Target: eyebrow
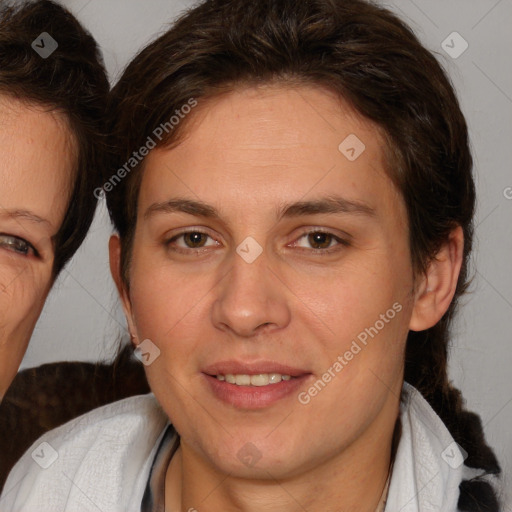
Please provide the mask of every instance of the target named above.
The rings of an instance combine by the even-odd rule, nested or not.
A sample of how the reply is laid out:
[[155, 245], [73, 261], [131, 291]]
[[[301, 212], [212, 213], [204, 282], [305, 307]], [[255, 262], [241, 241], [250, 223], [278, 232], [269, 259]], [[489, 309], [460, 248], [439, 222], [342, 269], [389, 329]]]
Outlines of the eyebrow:
[[[328, 197], [307, 201], [300, 201], [283, 205], [277, 208], [276, 215], [278, 219], [320, 214], [347, 214], [373, 216], [375, 215], [375, 210], [367, 204], [358, 201], [354, 201], [338, 196], [328, 196]], [[195, 200], [176, 198], [170, 200], [153, 204], [146, 209], [144, 216], [146, 219], [158, 213], [166, 213], [181, 212], [196, 216], [214, 219], [220, 219], [220, 214], [216, 208], [203, 202]]]
[[6, 209], [0, 207], [0, 214], [11, 218], [24, 220], [35, 223], [41, 224], [45, 224], [50, 225], [50, 222], [48, 220], [41, 217], [30, 211], [18, 209], [14, 210], [10, 210]]

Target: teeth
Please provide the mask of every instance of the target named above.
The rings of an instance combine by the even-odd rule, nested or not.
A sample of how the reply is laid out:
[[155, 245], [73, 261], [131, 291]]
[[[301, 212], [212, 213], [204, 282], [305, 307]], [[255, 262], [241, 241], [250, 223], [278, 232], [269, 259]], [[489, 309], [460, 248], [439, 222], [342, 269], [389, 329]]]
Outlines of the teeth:
[[219, 375], [215, 376], [218, 380], [223, 381], [240, 386], [265, 386], [269, 384], [274, 384], [278, 383], [282, 380], [286, 381], [291, 379], [291, 375], [282, 375], [278, 373], [271, 373], [269, 374], [263, 374], [253, 375], [241, 374], [233, 375], [234, 374]]
[[251, 385], [251, 377], [248, 375], [235, 375], [235, 384], [239, 386], [247, 386]]

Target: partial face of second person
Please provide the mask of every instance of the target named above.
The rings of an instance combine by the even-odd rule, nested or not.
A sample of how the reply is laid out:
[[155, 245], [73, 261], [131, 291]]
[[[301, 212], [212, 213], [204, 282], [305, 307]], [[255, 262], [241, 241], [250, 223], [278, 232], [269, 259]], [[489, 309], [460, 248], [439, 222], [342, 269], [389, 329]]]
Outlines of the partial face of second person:
[[[329, 93], [316, 87], [286, 88], [275, 87], [240, 90], [199, 105], [180, 145], [153, 150], [146, 159], [140, 194], [128, 288], [123, 293], [131, 330], [139, 343], [149, 339], [161, 353], [146, 369], [151, 388], [181, 435], [182, 456], [234, 477], [290, 478], [320, 467], [329, 468], [326, 479], [335, 477], [337, 464], [357, 459], [364, 469], [381, 464], [376, 457], [389, 442], [397, 413], [403, 374], [403, 358], [406, 336], [411, 325], [426, 329], [416, 315], [414, 274], [410, 254], [405, 202], [384, 170], [383, 141], [376, 128]], [[276, 373], [292, 375], [291, 380], [264, 386], [242, 387], [218, 379], [216, 375], [239, 374], [239, 383], [248, 383], [245, 374]], [[366, 147], [354, 161], [351, 151], [343, 153], [337, 146], [353, 133]], [[111, 239], [111, 258], [114, 274], [118, 276], [119, 239]], [[359, 334], [367, 332], [367, 342], [353, 345]], [[316, 391], [308, 391], [330, 369]], [[363, 147], [354, 145], [354, 155]]]
[[42, 107], [33, 105], [0, 95], [0, 400], [16, 374], [52, 283], [52, 272], [54, 253], [52, 238], [57, 232], [63, 220], [69, 197], [73, 152], [69, 129], [63, 117]]

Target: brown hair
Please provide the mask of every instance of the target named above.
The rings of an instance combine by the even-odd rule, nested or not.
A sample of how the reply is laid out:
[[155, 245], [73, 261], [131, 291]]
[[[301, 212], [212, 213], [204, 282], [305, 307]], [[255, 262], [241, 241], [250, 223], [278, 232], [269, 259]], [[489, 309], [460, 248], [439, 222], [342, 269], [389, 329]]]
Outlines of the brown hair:
[[[54, 279], [79, 247], [86, 235], [93, 218], [97, 201], [93, 194], [94, 187], [98, 184], [104, 159], [104, 115], [109, 86], [100, 52], [93, 38], [80, 24], [68, 10], [49, 0], [41, 0], [12, 5], [0, 0], [0, 93], [28, 103], [34, 103], [62, 113], [68, 122], [77, 148], [77, 154], [71, 198], [62, 224], [55, 238], [55, 253], [53, 272]], [[43, 58], [30, 46], [44, 31], [57, 41], [58, 47], [49, 57]]]
[[[314, 0], [298, 2], [294, 0], [210, 0], [203, 2], [180, 18], [173, 28], [145, 48], [129, 65], [112, 92], [109, 114], [113, 150], [110, 172], [123, 165], [152, 132], [191, 98], [205, 99], [223, 91], [246, 85], [271, 82], [315, 84], [332, 90], [351, 104], [357, 111], [380, 127], [387, 137], [388, 173], [402, 194], [407, 208], [412, 263], [416, 272], [423, 272], [455, 226], [462, 226], [465, 240], [463, 264], [453, 302], [440, 322], [429, 330], [408, 333], [405, 362], [405, 379], [421, 392], [443, 420], [456, 440], [469, 454], [465, 465], [482, 469], [484, 474], [500, 474], [500, 467], [492, 451], [485, 442], [479, 417], [463, 409], [461, 394], [449, 382], [447, 372], [447, 351], [451, 322], [460, 296], [467, 288], [468, 260], [472, 245], [475, 192], [466, 123], [449, 80], [434, 56], [422, 46], [411, 30], [391, 12], [363, 0]], [[131, 251], [143, 165], [138, 165], [106, 195], [112, 220], [122, 240], [122, 274], [127, 285]], [[498, 510], [497, 497], [492, 485], [483, 479], [477, 478], [460, 484], [460, 511]], [[175, 144], [186, 123], [182, 122], [162, 136], [159, 145]]]

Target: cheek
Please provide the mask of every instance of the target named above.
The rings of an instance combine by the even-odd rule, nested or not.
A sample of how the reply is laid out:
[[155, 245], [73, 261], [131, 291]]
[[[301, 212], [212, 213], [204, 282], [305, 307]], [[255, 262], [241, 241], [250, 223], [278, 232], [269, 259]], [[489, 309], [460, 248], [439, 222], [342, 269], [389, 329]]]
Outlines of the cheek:
[[41, 311], [48, 293], [49, 280], [37, 279], [29, 270], [18, 276], [5, 287], [0, 286], [0, 343], [8, 346], [15, 353], [19, 353], [22, 357]]
[[47, 293], [45, 287], [35, 287], [33, 282], [27, 283], [28, 273], [18, 277], [7, 285], [0, 284], [0, 398], [5, 391], [16, 374], [26, 350], [32, 333], [40, 313]]
[[131, 274], [130, 291], [133, 319], [139, 336], [143, 336], [152, 339], [156, 342], [161, 342], [164, 335], [167, 339], [172, 331], [187, 317], [197, 304], [204, 293], [203, 285], [201, 279], [183, 279], [174, 272], [164, 271], [153, 269], [146, 271], [139, 271], [136, 266]]
[[[407, 276], [409, 270], [397, 270], [383, 255], [377, 254], [370, 258], [355, 258], [339, 269], [330, 269], [328, 273], [303, 272], [301, 277], [296, 274], [292, 283], [294, 295], [300, 299], [297, 304], [305, 313], [308, 309], [318, 318], [320, 329], [326, 333], [330, 333], [333, 340], [351, 339], [377, 322], [381, 327], [381, 315], [385, 316], [384, 321], [392, 320], [384, 325], [397, 324], [405, 315], [396, 315], [396, 308], [405, 311], [411, 285], [411, 281]], [[400, 305], [392, 309], [395, 303]]]
[[165, 265], [159, 268], [152, 265], [144, 266], [134, 257], [130, 274], [130, 291], [132, 318], [139, 343], [148, 339], [158, 347], [162, 356], [153, 364], [145, 368], [151, 382], [153, 376], [169, 374], [193, 373], [194, 364], [197, 365], [197, 354], [211, 345], [206, 341], [211, 337], [210, 306], [215, 280], [211, 274], [189, 275], [185, 276], [174, 268]]
[[[411, 283], [407, 262], [397, 271], [391, 260], [380, 255], [367, 265], [356, 264], [344, 266], [343, 270], [319, 282], [312, 279], [297, 293], [303, 300], [303, 319], [311, 310], [321, 321], [316, 335], [316, 344], [309, 356], [315, 357], [321, 354], [321, 362], [318, 366], [317, 383], [305, 390], [300, 399], [304, 405], [314, 400], [314, 407], [329, 413], [334, 404], [363, 418], [365, 410], [380, 407], [389, 389], [397, 387], [402, 371], [405, 345], [412, 308], [410, 291]], [[337, 421], [344, 428], [346, 419], [340, 417]]]
[[[204, 309], [215, 290], [215, 286], [219, 279], [217, 270], [211, 266], [195, 266], [173, 262], [154, 252], [161, 250], [145, 240], [138, 232], [135, 237], [129, 272], [132, 319], [140, 340], [148, 338], [159, 346], [174, 344], [188, 324], [196, 325], [195, 330], [205, 325], [209, 317], [205, 316]], [[197, 319], [198, 311], [202, 311], [200, 324]]]

